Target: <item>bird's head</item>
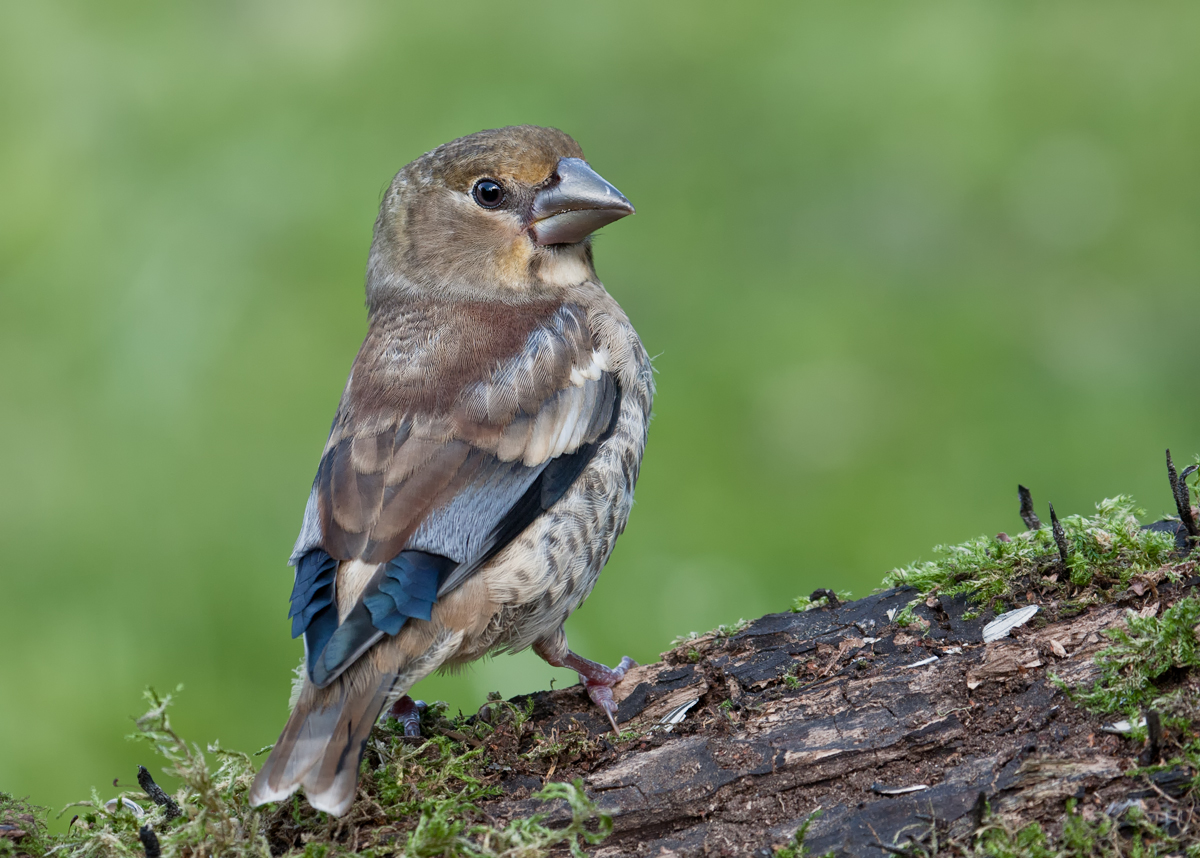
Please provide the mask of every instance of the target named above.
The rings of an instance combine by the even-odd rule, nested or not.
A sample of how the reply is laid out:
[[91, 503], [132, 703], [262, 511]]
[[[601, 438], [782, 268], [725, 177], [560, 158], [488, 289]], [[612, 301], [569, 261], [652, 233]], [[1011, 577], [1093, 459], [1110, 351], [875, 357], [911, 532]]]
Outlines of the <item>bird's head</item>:
[[577, 142], [560, 130], [533, 126], [518, 126], [478, 132], [436, 148], [401, 169], [388, 189], [376, 223], [367, 276], [368, 303], [373, 306], [391, 295], [400, 295], [519, 302], [542, 299], [595, 277], [589, 237], [597, 229], [635, 211], [631, 203], [588, 165]]

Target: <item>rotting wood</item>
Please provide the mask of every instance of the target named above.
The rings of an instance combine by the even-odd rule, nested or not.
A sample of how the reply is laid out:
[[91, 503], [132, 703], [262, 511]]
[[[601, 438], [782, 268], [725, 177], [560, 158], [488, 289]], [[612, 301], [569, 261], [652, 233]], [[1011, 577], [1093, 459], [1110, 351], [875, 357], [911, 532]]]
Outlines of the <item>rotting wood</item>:
[[[1125, 800], [1163, 801], [1161, 784], [1125, 777], [1141, 747], [1127, 738], [1102, 732], [1102, 719], [1076, 708], [1049, 678], [1052, 673], [1073, 684], [1088, 682], [1097, 674], [1091, 657], [1108, 643], [1102, 631], [1122, 623], [1126, 610], [1161, 609], [1197, 580], [1175, 586], [1152, 572], [1110, 605], [1098, 605], [1067, 619], [1044, 612], [1003, 640], [984, 645], [981, 632], [992, 612], [969, 618], [973, 606], [961, 598], [942, 598], [916, 604], [917, 628], [901, 629], [893, 620], [917, 594], [907, 587], [807, 612], [767, 615], [728, 638], [710, 636], [686, 642], [656, 663], [634, 668], [616, 689], [619, 727], [641, 735], [615, 743], [579, 686], [532, 695], [533, 714], [527, 734], [585, 730], [600, 750], [555, 770], [555, 779], [581, 773], [588, 792], [614, 820], [614, 833], [593, 853], [598, 856], [772, 854], [814, 810], [822, 812], [806, 840], [813, 854], [884, 855], [875, 843], [890, 843], [931, 817], [953, 830], [971, 826], [981, 792], [1002, 817], [1015, 823], [1060, 818], [1067, 797], [1102, 807]], [[545, 809], [528, 797], [540, 782], [524, 774], [501, 781], [506, 796], [485, 805], [499, 822]], [[663, 718], [692, 703], [679, 723], [663, 725]], [[549, 819], [566, 818], [566, 807], [554, 809]], [[928, 789], [899, 792], [918, 783]]]

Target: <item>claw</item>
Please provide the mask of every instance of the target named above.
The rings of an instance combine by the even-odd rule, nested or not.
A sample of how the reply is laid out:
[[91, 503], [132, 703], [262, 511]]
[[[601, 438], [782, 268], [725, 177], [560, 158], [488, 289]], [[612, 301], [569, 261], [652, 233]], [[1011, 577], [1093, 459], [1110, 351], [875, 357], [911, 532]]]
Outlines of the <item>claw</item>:
[[580, 682], [585, 688], [591, 700], [602, 710], [609, 721], [614, 733], [620, 734], [615, 718], [618, 707], [611, 690], [625, 675], [628, 669], [637, 665], [630, 657], [625, 656], [614, 669], [579, 658], [577, 664], [584, 668], [578, 672]]
[[615, 719], [615, 713], [618, 708], [612, 694], [611, 687], [607, 685], [590, 681], [583, 674], [579, 674], [579, 678], [590, 698], [604, 713], [608, 719], [615, 733], [619, 732]]

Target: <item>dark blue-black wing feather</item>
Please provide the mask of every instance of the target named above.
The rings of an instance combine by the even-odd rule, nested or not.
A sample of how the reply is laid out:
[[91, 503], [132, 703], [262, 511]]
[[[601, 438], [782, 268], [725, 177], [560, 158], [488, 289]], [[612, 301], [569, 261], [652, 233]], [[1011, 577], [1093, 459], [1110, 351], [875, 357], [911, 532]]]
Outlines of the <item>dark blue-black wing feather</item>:
[[314, 640], [308, 649], [308, 670], [310, 678], [318, 687], [325, 687], [384, 634], [396, 635], [409, 619], [430, 619], [439, 583], [457, 564], [452, 559], [419, 551], [404, 551], [383, 566], [367, 586], [360, 601], [338, 626], [336, 619], [336, 606], [332, 606], [334, 629], [320, 641]]
[[317, 548], [306, 553], [297, 563], [289, 616], [292, 620], [292, 637], [305, 636], [307, 665], [310, 675], [317, 657], [323, 650], [338, 627], [338, 620], [334, 589], [338, 563], [322, 549]]
[[366, 593], [363, 598], [375, 627], [389, 634], [396, 635], [408, 618], [430, 620], [433, 605], [436, 601], [439, 582], [458, 564], [450, 558], [419, 551], [404, 551], [386, 564], [375, 589]]

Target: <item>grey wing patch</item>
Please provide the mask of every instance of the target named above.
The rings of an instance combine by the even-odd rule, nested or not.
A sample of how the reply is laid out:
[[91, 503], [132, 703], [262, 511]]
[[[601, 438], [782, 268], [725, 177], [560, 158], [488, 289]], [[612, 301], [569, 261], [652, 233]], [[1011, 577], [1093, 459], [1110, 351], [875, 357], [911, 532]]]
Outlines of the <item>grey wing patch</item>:
[[439, 596], [444, 595], [466, 579], [483, 564], [512, 541], [535, 520], [556, 503], [575, 482], [594, 456], [599, 446], [615, 427], [619, 413], [620, 391], [612, 376], [604, 374], [604, 393], [600, 400], [601, 410], [588, 421], [587, 441], [572, 452], [551, 459], [538, 468], [537, 476], [522, 495], [515, 499], [482, 540], [478, 541], [479, 550], [457, 566], [442, 583], [438, 591]]
[[[482, 460], [471, 481], [443, 506], [429, 512], [405, 547], [453, 558], [468, 570], [475, 568], [479, 560], [495, 550], [513, 510], [551, 464], [570, 456], [599, 438], [612, 422], [618, 394], [613, 376], [605, 371], [599, 378], [565, 388], [545, 401], [537, 414], [518, 416], [533, 424], [526, 442], [526, 454], [512, 461], [505, 461], [478, 449], [471, 453]], [[460, 568], [439, 591], [443, 593], [466, 576]]]
[[408, 542], [407, 548], [447, 557], [464, 564], [487, 551], [489, 539], [494, 526], [525, 493], [545, 468], [545, 463], [530, 468], [518, 462], [501, 462], [488, 454], [472, 453], [485, 459], [472, 482], [445, 505], [432, 511], [422, 522]]

